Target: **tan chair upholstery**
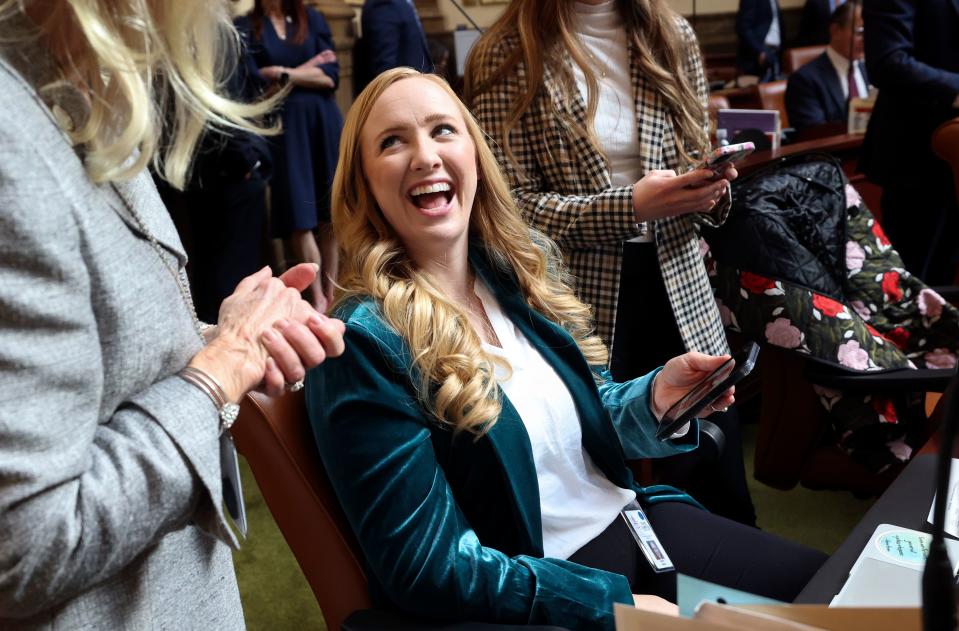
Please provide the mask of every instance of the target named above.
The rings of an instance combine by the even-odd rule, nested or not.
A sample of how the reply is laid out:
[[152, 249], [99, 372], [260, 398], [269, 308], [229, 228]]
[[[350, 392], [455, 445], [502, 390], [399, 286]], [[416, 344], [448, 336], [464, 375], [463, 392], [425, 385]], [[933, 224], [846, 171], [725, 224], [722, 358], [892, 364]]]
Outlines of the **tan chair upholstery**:
[[780, 123], [782, 128], [788, 128], [789, 124], [785, 106], [785, 93], [787, 81], [783, 80], [758, 84], [759, 98], [761, 104], [761, 108], [767, 110], [778, 110], [780, 113]]
[[708, 110], [711, 116], [715, 116], [716, 112], [721, 109], [728, 109], [731, 107], [729, 99], [723, 95], [710, 94], [708, 98]]
[[959, 197], [959, 118], [954, 118], [942, 124], [933, 132], [932, 139], [932, 147], [935, 154], [949, 164], [953, 171], [954, 183], [956, 187], [957, 200]]
[[786, 49], [783, 56], [784, 60], [784, 71], [790, 74], [794, 72], [823, 53], [827, 47], [823, 45], [809, 46]]
[[249, 394], [242, 403], [239, 417], [231, 430], [239, 451], [249, 463], [265, 501], [312, 589], [330, 631], [339, 631], [344, 619], [356, 610], [367, 609], [371, 606], [366, 578], [362, 568], [358, 545], [342, 512], [318, 455], [307, 415], [303, 393], [299, 392], [272, 398], [256, 393]]

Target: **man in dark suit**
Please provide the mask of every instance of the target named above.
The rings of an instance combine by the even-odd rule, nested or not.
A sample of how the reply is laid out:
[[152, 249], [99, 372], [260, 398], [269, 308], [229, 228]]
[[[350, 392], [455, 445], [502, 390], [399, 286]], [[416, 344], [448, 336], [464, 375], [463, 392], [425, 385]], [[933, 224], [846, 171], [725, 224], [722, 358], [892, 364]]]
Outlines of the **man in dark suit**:
[[790, 124], [796, 130], [823, 124], [841, 122], [847, 120], [849, 96], [866, 96], [868, 92], [868, 80], [862, 60], [863, 46], [861, 9], [858, 4], [846, 3], [834, 11], [830, 19], [830, 41], [824, 53], [792, 74], [788, 82], [785, 97], [785, 103]]
[[425, 34], [412, 0], [366, 0], [361, 13], [361, 27], [362, 37], [358, 43], [355, 58], [355, 90], [357, 94], [375, 77], [383, 71], [396, 67], [407, 66], [423, 72], [433, 72], [433, 67]]
[[799, 46], [827, 45], [830, 41], [830, 19], [834, 11], [846, 1], [844, 0], [806, 0], [801, 14], [797, 44]]
[[780, 71], [780, 56], [783, 34], [780, 9], [777, 0], [741, 0], [736, 19], [736, 28], [738, 40], [737, 66], [743, 74], [756, 75], [763, 81], [776, 80]]
[[868, 127], [860, 164], [868, 178], [884, 188], [881, 206], [885, 229], [909, 269], [930, 284], [951, 283], [955, 272], [959, 241], [959, 217], [951, 173], [947, 165], [933, 154], [930, 143], [932, 133], [939, 124], [959, 114], [959, 0], [871, 0], [864, 5], [865, 55], [871, 81], [879, 88], [879, 96]]

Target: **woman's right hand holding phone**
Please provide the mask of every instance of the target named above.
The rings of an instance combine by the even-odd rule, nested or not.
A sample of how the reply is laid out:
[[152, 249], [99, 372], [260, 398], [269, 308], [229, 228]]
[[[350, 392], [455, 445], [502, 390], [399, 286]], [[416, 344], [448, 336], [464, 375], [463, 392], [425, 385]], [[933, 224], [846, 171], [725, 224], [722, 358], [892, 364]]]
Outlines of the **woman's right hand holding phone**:
[[[687, 394], [690, 389], [723, 365], [731, 358], [727, 355], [713, 356], [691, 351], [669, 360], [655, 377], [651, 389], [651, 408], [655, 417], [660, 420], [669, 408]], [[731, 406], [735, 401], [735, 385], [720, 396], [711, 406], [699, 415], [704, 418], [713, 412]]]
[[730, 182], [725, 177], [716, 181], [714, 172], [708, 169], [696, 169], [678, 176], [674, 170], [651, 170], [633, 185], [632, 193], [634, 214], [638, 222], [643, 222], [692, 213], [705, 213], [711, 211], [726, 193]]

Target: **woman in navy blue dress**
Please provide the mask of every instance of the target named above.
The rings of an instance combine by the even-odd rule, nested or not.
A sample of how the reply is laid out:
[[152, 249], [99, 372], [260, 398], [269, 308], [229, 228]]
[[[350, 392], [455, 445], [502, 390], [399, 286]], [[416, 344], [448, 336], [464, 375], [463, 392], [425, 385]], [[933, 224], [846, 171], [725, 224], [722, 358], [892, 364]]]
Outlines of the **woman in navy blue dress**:
[[329, 27], [320, 13], [304, 6], [302, 0], [257, 0], [249, 16], [238, 18], [237, 26], [247, 43], [246, 62], [255, 66], [255, 73], [269, 86], [282, 84], [288, 80], [293, 86], [281, 109], [283, 133], [272, 139], [274, 166], [271, 209], [273, 237], [290, 238], [294, 257], [300, 262], [314, 262], [322, 267], [311, 288], [315, 307], [324, 312], [332, 293], [332, 281], [336, 276], [336, 247], [330, 224], [329, 192], [336, 164], [342, 116], [334, 100], [334, 91], [338, 85], [339, 68]]

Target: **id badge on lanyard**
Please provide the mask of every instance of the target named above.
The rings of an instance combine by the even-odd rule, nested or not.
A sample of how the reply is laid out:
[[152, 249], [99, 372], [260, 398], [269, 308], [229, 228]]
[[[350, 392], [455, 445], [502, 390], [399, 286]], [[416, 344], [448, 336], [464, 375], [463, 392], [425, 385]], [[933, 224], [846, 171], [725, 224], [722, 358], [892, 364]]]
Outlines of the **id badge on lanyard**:
[[646, 515], [637, 502], [631, 502], [621, 513], [633, 537], [654, 571], [660, 573], [673, 570], [674, 566], [665, 551]]

